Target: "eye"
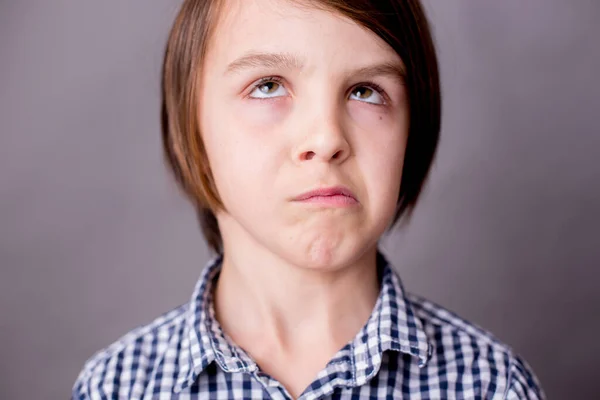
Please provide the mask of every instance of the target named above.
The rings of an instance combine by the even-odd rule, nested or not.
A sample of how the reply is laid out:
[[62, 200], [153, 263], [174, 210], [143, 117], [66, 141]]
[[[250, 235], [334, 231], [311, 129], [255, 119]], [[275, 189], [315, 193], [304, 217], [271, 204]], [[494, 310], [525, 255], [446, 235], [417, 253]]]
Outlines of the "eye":
[[367, 85], [363, 84], [354, 88], [351, 93], [350, 97], [355, 99], [361, 101], [373, 104], [381, 105], [386, 104], [386, 102], [382, 94], [383, 90], [377, 85], [371, 83]]
[[259, 81], [254, 85], [254, 89], [252, 91], [248, 96], [252, 98], [257, 98], [262, 99], [280, 97], [287, 95], [287, 92], [284, 87], [280, 79], [273, 77], [264, 78]]

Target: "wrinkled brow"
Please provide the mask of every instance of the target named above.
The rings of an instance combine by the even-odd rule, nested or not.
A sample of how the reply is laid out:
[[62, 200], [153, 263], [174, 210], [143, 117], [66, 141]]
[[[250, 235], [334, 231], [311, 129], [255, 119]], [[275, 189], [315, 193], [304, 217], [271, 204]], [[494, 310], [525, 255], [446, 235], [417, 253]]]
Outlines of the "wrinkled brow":
[[231, 62], [227, 67], [226, 74], [234, 73], [246, 69], [264, 67], [278, 69], [297, 70], [302, 69], [304, 64], [303, 61], [294, 55], [287, 53], [249, 53]]
[[[290, 70], [301, 70], [305, 64], [303, 60], [292, 54], [286, 53], [263, 53], [251, 52], [239, 58], [232, 62], [227, 66], [225, 74], [233, 74], [247, 69], [262, 68]], [[385, 62], [343, 72], [345, 76], [355, 75], [367, 77], [380, 76], [386, 76], [403, 82], [406, 74], [402, 63], [394, 62]]]

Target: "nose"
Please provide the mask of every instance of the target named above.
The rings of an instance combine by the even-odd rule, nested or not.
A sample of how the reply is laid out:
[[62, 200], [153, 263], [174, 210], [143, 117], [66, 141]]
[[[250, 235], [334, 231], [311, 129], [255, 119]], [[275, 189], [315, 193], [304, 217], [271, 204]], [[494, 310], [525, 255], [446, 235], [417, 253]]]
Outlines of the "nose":
[[339, 112], [333, 108], [326, 110], [321, 109], [312, 120], [312, 122], [304, 126], [305, 131], [303, 136], [304, 140], [297, 149], [295, 157], [298, 162], [319, 161], [327, 163], [334, 163], [339, 164], [346, 160], [350, 154], [350, 147], [342, 119]]

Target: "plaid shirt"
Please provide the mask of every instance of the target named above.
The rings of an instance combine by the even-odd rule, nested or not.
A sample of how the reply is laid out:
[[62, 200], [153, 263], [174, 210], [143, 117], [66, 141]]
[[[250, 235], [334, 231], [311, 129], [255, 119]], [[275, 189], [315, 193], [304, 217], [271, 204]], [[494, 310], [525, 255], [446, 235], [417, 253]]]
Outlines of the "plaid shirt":
[[[382, 254], [378, 252], [377, 261], [381, 290], [370, 319], [352, 340], [336, 354], [299, 397], [304, 400], [323, 399], [545, 399], [544, 394], [534, 373], [524, 360], [488, 333], [429, 301], [405, 292], [398, 276]], [[249, 355], [229, 339], [216, 320], [212, 300], [212, 289], [219, 274], [222, 256], [215, 256], [203, 271], [190, 302], [161, 316], [149, 324], [135, 329], [89, 359], [75, 382], [72, 393], [72, 399], [291, 399], [290, 395], [280, 383], [262, 371]]]

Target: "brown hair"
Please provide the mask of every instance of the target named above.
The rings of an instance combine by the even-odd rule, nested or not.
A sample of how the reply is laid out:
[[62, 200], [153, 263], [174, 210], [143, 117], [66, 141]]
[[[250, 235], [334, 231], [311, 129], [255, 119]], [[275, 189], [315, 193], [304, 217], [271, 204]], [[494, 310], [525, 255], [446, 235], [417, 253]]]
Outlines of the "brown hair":
[[[162, 98], [161, 121], [163, 146], [167, 163], [180, 186], [195, 205], [202, 231], [210, 248], [219, 254], [224, 250], [215, 212], [224, 208], [216, 189], [200, 134], [197, 113], [198, 108], [197, 83], [198, 72], [223, 5], [224, 0], [184, 0], [170, 33], [164, 57], [162, 76]], [[386, 232], [391, 230], [402, 215], [410, 215], [415, 205], [431, 166], [438, 144], [441, 119], [441, 97], [437, 59], [428, 21], [419, 0], [303, 0], [302, 2], [324, 9], [337, 12], [351, 19], [375, 33], [393, 48], [401, 58], [406, 68], [405, 82], [409, 104], [409, 129], [396, 212]]]

